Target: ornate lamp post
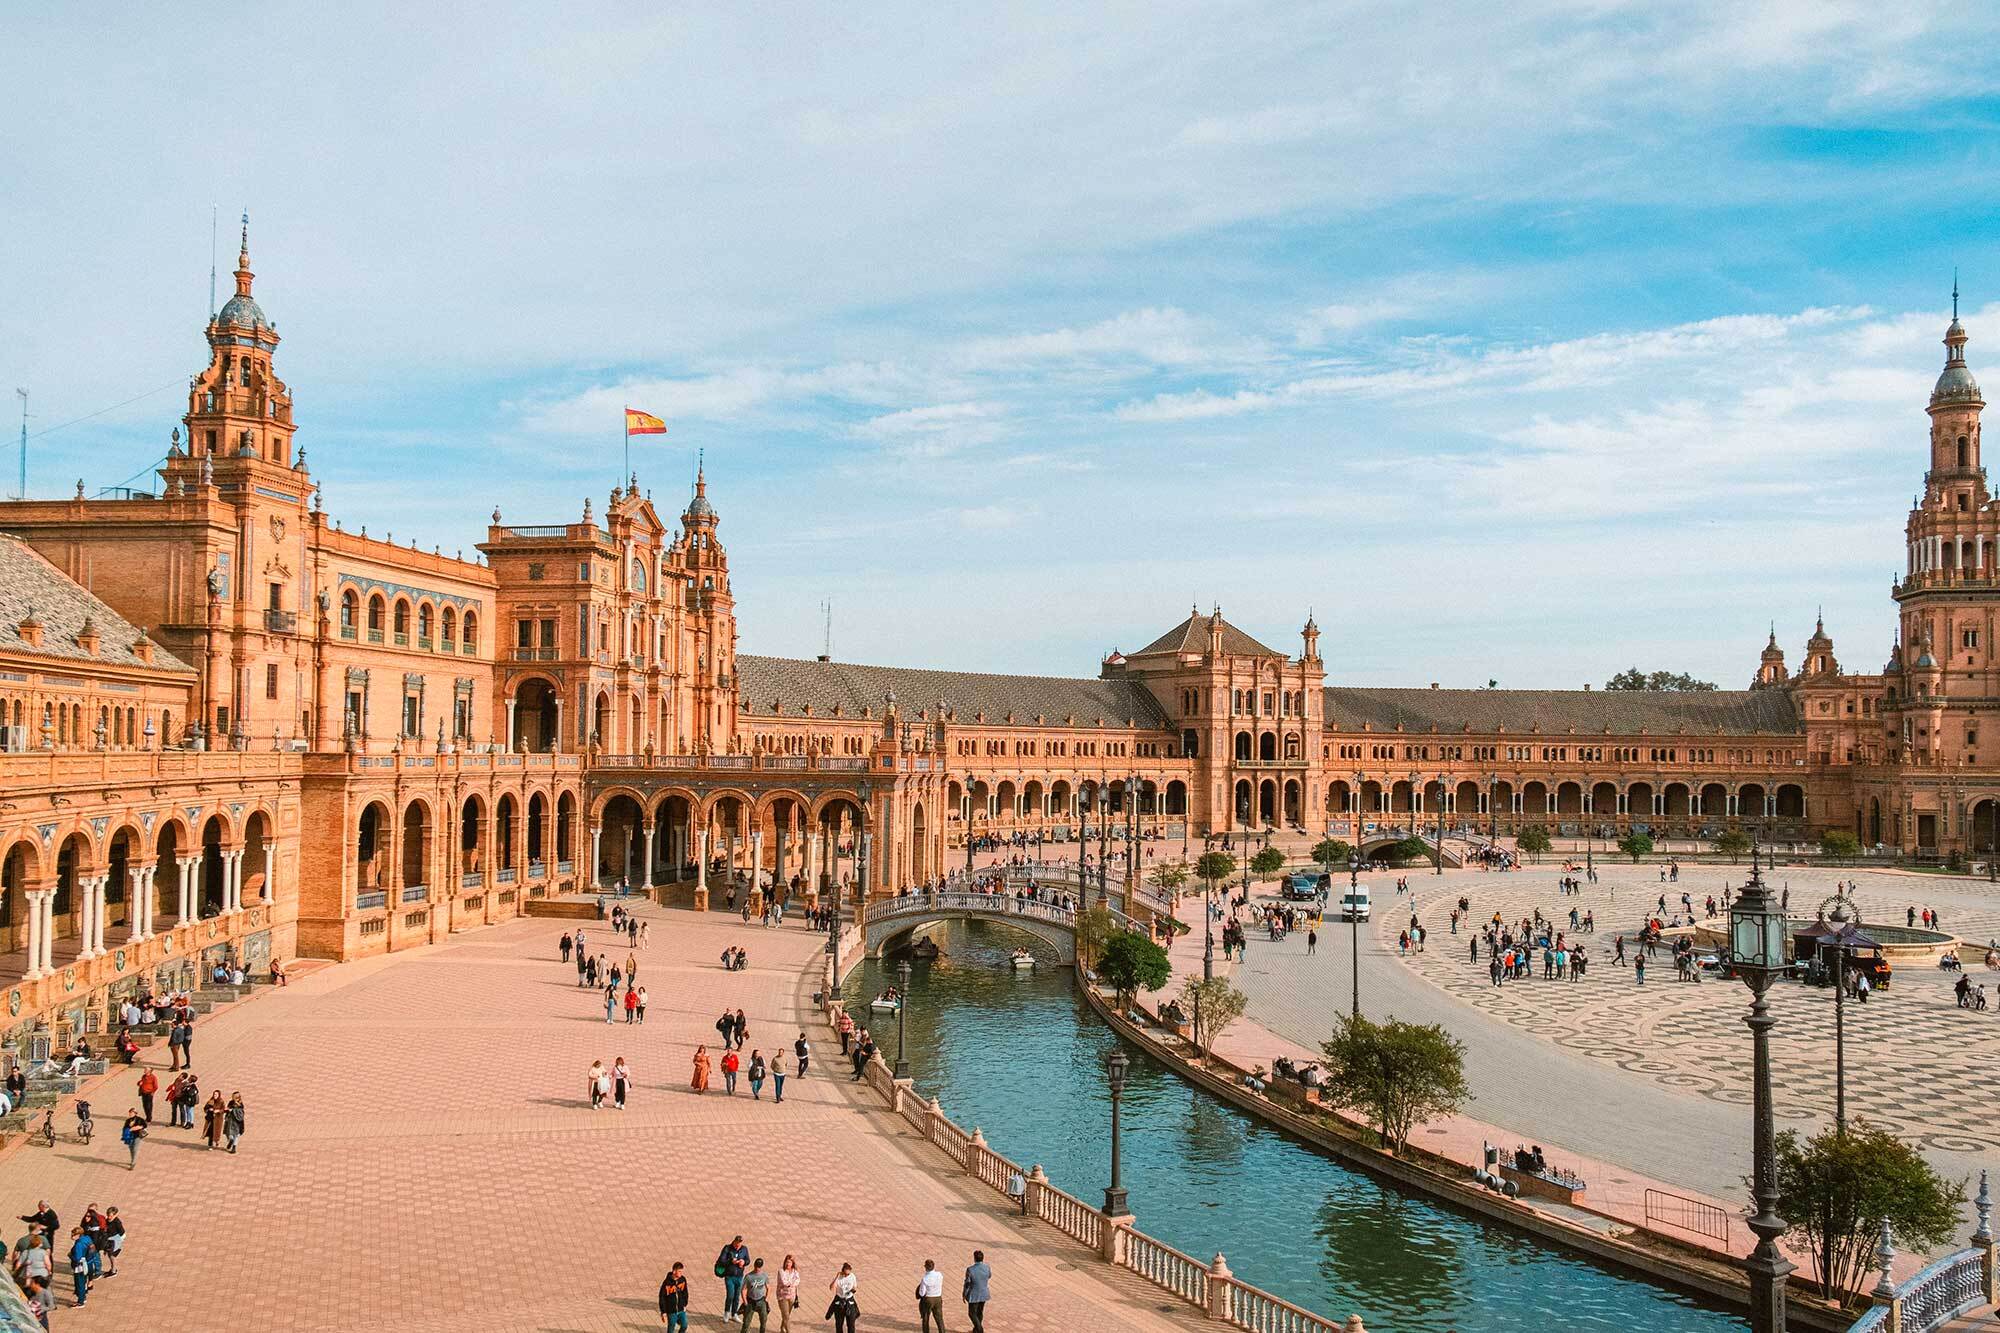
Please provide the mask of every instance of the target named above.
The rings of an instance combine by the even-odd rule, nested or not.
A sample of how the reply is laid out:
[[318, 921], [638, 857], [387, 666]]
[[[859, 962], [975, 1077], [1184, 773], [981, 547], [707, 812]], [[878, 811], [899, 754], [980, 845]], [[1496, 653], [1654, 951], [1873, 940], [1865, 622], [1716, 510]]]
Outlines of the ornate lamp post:
[[1352, 1015], [1358, 1019], [1359, 1013], [1358, 934], [1359, 915], [1354, 900], [1358, 891], [1358, 873], [1361, 866], [1361, 859], [1358, 848], [1349, 855], [1350, 885], [1349, 906], [1351, 947]]
[[1124, 1089], [1129, 1060], [1122, 1049], [1114, 1049], [1106, 1059], [1107, 1077], [1111, 1106], [1111, 1160], [1110, 1183], [1105, 1192], [1103, 1211], [1106, 1216], [1124, 1216], [1128, 1210], [1127, 1193], [1121, 1183], [1120, 1131], [1120, 1102]]
[[906, 957], [898, 963], [897, 972], [899, 980], [897, 1015], [897, 1052], [893, 1073], [896, 1080], [907, 1079], [910, 1075], [905, 1049], [905, 1017], [909, 1002], [909, 988], [912, 966]]
[[1835, 1126], [1837, 1134], [1844, 1136], [1846, 1123], [1845, 1106], [1844, 1017], [1844, 961], [1848, 946], [1843, 932], [1851, 921], [1858, 929], [1860, 920], [1858, 909], [1844, 894], [1836, 894], [1822, 904], [1822, 913], [1836, 928], [1836, 952], [1834, 976], [1836, 1020], [1835, 1028], [1836, 1086]]
[[974, 842], [972, 813], [973, 809], [973, 785], [971, 774], [966, 777], [965, 798], [965, 828], [966, 872], [969, 877], [974, 869]]
[[1753, 1201], [1757, 1210], [1747, 1223], [1759, 1242], [1744, 1264], [1751, 1284], [1751, 1333], [1784, 1333], [1786, 1326], [1786, 1279], [1794, 1266], [1781, 1255], [1776, 1243], [1788, 1226], [1775, 1210], [1778, 1197], [1769, 1036], [1774, 1023], [1765, 997], [1775, 977], [1784, 969], [1788, 929], [1784, 913], [1772, 899], [1761, 877], [1760, 849], [1753, 847], [1752, 875], [1730, 911], [1731, 965], [1752, 991], [1753, 999], [1746, 1023], [1753, 1035]]
[[1108, 781], [1101, 777], [1097, 793], [1097, 801], [1099, 808], [1098, 900], [1101, 905], [1108, 905], [1108, 836], [1110, 811]]
[[1441, 770], [1437, 778], [1439, 793], [1437, 817], [1437, 839], [1435, 849], [1434, 874], [1442, 876], [1442, 866], [1443, 842], [1445, 834], [1445, 815], [1448, 802], [1446, 791], [1446, 776]]

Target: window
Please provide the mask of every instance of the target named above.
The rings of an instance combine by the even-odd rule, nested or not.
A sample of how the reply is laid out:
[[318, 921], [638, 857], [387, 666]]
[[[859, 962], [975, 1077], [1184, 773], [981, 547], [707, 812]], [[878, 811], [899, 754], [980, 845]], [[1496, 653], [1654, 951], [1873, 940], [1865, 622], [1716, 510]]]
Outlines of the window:
[[274, 582], [268, 585], [268, 609], [275, 611], [282, 610], [282, 584]]
[[475, 613], [468, 611], [464, 618], [462, 639], [463, 647], [466, 652], [476, 651], [478, 639], [477, 628], [477, 618]]
[[408, 694], [403, 701], [403, 735], [414, 737], [421, 735], [420, 701], [418, 695]]
[[1961, 637], [1962, 646], [1967, 649], [1976, 649], [1979, 645], [1979, 630], [1975, 628], [1963, 629]]
[[266, 665], [265, 682], [265, 699], [274, 700], [278, 698], [278, 687], [279, 667], [275, 662]]
[[545, 618], [540, 621], [541, 648], [553, 652], [557, 646], [557, 621], [553, 618]]
[[579, 563], [577, 577], [579, 582], [588, 583], [591, 576], [590, 569], [590, 565], [588, 561]]
[[534, 621], [525, 619], [517, 621], [517, 648], [523, 650], [531, 650], [534, 646]]
[[358, 612], [358, 598], [351, 589], [342, 594], [340, 609], [340, 631], [344, 637], [353, 637], [356, 630], [356, 623]]
[[442, 640], [448, 646], [454, 644], [456, 640], [457, 617], [454, 608], [446, 607], [442, 613]]

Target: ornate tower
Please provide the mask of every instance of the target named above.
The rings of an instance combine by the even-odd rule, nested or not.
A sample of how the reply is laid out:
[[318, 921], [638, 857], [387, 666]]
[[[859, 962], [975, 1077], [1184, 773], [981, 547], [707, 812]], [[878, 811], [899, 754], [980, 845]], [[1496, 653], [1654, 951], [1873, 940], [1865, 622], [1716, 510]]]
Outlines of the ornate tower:
[[735, 659], [736, 635], [726, 553], [715, 534], [720, 520], [706, 495], [705, 469], [699, 469], [694, 494], [682, 516], [681, 558], [687, 575], [686, 596], [687, 623], [695, 638], [691, 733], [709, 752], [725, 752], [735, 747], [738, 695]]
[[1773, 624], [1767, 644], [1760, 655], [1760, 663], [1751, 688], [1783, 687], [1788, 681], [1784, 654], [1775, 637], [1775, 628]]
[[184, 419], [189, 455], [193, 458], [209, 457], [218, 463], [228, 459], [255, 457], [286, 468], [292, 464], [292, 401], [287, 387], [273, 374], [272, 357], [280, 338], [251, 292], [254, 276], [248, 264], [246, 213], [235, 277], [236, 292], [211, 319], [205, 331], [211, 354], [210, 363], [191, 383], [188, 411]]

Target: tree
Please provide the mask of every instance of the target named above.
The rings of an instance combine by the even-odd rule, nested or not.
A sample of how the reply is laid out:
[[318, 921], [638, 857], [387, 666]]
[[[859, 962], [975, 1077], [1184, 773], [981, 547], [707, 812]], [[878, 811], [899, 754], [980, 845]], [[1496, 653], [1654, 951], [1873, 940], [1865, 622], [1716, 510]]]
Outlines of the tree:
[[1250, 862], [1251, 871], [1260, 876], [1268, 876], [1282, 869], [1285, 863], [1285, 856], [1278, 848], [1266, 846], [1254, 854]]
[[1617, 845], [1620, 851], [1626, 854], [1635, 865], [1645, 856], [1654, 852], [1654, 842], [1649, 833], [1634, 830], [1619, 839]]
[[1633, 667], [1612, 676], [1603, 687], [1610, 691], [1710, 692], [1717, 689], [1715, 683], [1698, 680], [1687, 674], [1658, 671], [1647, 673]]
[[1859, 838], [1851, 832], [1835, 828], [1823, 834], [1821, 840], [1821, 853], [1827, 857], [1844, 859], [1858, 856], [1861, 850]]
[[1195, 863], [1195, 875], [1207, 885], [1211, 894], [1218, 884], [1228, 881], [1236, 873], [1237, 863], [1233, 856], [1225, 852], [1211, 851], [1203, 854]]
[[1075, 929], [1078, 960], [1084, 967], [1095, 967], [1103, 941], [1118, 930], [1115, 918], [1107, 906], [1097, 903], [1077, 913]]
[[1884, 1221], [1904, 1248], [1925, 1251], [1941, 1249], [1953, 1236], [1966, 1192], [1965, 1181], [1949, 1182], [1937, 1174], [1920, 1153], [1885, 1131], [1856, 1120], [1843, 1133], [1831, 1126], [1807, 1141], [1790, 1129], [1777, 1135], [1778, 1210], [1804, 1238], [1823, 1295], [1844, 1301], [1869, 1270]]
[[1545, 829], [1538, 825], [1531, 825], [1521, 829], [1516, 837], [1517, 850], [1537, 858], [1551, 849], [1551, 841]]
[[1165, 949], [1144, 935], [1135, 931], [1116, 930], [1104, 936], [1098, 953], [1096, 972], [1115, 988], [1122, 1008], [1138, 990], [1157, 991], [1171, 978], [1171, 967]]
[[1471, 1096], [1463, 1071], [1464, 1045], [1438, 1025], [1416, 1025], [1392, 1018], [1380, 1025], [1359, 1014], [1344, 1017], [1322, 1049], [1327, 1059], [1328, 1079], [1321, 1092], [1332, 1104], [1366, 1113], [1384, 1145], [1398, 1153], [1406, 1146], [1411, 1129], [1421, 1122], [1456, 1113]]
[[1170, 895], [1175, 894], [1186, 882], [1189, 876], [1189, 868], [1185, 862], [1173, 861], [1159, 864], [1148, 874], [1148, 882]]
[[1328, 838], [1321, 841], [1312, 848], [1310, 854], [1311, 859], [1330, 874], [1339, 866], [1347, 862], [1353, 854], [1353, 848], [1344, 840]]
[[1423, 838], [1412, 835], [1386, 847], [1386, 859], [1396, 865], [1406, 865], [1412, 862], [1427, 859], [1430, 853], [1430, 846]]
[[1739, 829], [1732, 828], [1724, 831], [1714, 839], [1713, 845], [1718, 853], [1729, 856], [1734, 862], [1751, 848], [1751, 840], [1748, 834]]
[[1198, 1050], [1205, 1056], [1212, 1053], [1213, 1044], [1234, 1021], [1242, 1016], [1247, 1007], [1247, 996], [1223, 976], [1205, 980], [1189, 976], [1182, 987], [1183, 1005], [1191, 1008], [1195, 1017], [1194, 1038]]

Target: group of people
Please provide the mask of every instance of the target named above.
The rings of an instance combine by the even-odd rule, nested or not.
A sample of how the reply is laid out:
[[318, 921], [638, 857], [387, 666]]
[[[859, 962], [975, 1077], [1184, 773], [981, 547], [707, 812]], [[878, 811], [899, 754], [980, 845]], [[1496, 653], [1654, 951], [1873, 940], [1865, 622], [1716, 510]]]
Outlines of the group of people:
[[58, 1266], [66, 1266], [72, 1278], [75, 1306], [86, 1306], [91, 1284], [117, 1275], [117, 1264], [126, 1239], [125, 1225], [116, 1206], [101, 1210], [92, 1202], [76, 1225], [63, 1237], [58, 1216], [45, 1198], [34, 1212], [19, 1216], [28, 1228], [11, 1249], [10, 1272], [21, 1289], [31, 1312], [46, 1330], [57, 1301], [53, 1286]]
[[[803, 1300], [804, 1278], [794, 1255], [788, 1253], [774, 1271], [763, 1257], [754, 1256], [740, 1233], [722, 1246], [713, 1265], [714, 1276], [723, 1282], [723, 1316], [748, 1333], [754, 1319], [759, 1333], [767, 1333], [774, 1312], [780, 1333], [788, 1333]], [[851, 1263], [843, 1263], [827, 1285], [828, 1303], [822, 1319], [833, 1321], [834, 1333], [858, 1333], [860, 1313], [860, 1280]], [[945, 1333], [945, 1279], [935, 1260], [925, 1259], [912, 1292], [922, 1333]], [[975, 1250], [958, 1286], [972, 1333], [983, 1333], [986, 1308], [991, 1299], [992, 1270], [981, 1250]], [[661, 1285], [657, 1304], [667, 1333], [686, 1333], [691, 1294], [686, 1265], [675, 1261]]]

